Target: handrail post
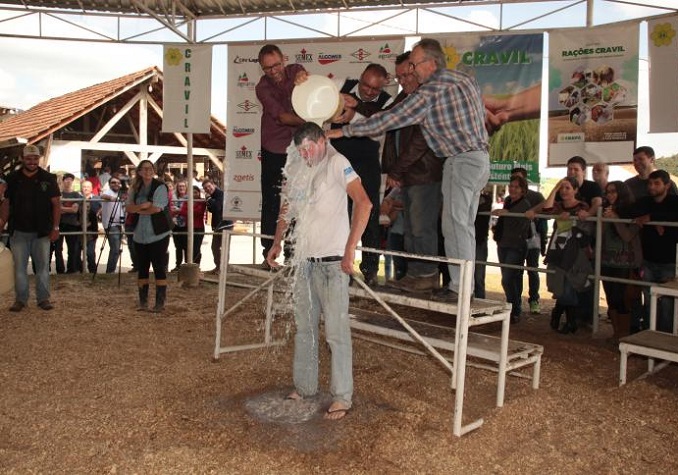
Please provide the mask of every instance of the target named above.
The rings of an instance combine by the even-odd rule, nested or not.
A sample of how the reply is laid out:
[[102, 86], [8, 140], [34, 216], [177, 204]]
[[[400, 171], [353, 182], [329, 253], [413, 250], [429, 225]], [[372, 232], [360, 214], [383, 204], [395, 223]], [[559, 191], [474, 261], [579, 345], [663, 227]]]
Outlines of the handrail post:
[[592, 331], [594, 334], [598, 332], [599, 328], [599, 312], [601, 267], [602, 245], [602, 227], [603, 229], [602, 215], [603, 207], [599, 206], [596, 213], [596, 237], [595, 244], [594, 267], [593, 298], [592, 321]]

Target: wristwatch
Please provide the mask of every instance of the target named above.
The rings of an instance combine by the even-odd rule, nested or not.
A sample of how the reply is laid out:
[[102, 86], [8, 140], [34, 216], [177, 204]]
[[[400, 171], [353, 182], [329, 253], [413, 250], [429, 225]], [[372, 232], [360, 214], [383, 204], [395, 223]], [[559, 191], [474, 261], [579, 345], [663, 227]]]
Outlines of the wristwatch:
[[59, 227], [54, 227], [53, 229], [58, 231], [61, 229]]

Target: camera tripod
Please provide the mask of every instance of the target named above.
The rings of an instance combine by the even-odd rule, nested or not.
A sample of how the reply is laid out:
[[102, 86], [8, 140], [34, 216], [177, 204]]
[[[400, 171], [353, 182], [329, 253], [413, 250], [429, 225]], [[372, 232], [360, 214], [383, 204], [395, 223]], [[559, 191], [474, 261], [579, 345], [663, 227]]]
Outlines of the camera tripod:
[[[111, 233], [117, 231], [119, 237], [118, 240], [117, 258], [115, 266], [118, 270], [118, 288], [121, 284], [121, 272], [123, 244], [122, 240], [124, 233], [125, 221], [125, 217], [124, 213], [119, 213], [123, 206], [123, 200], [120, 198], [123, 192], [122, 188], [117, 192], [104, 234], [104, 238], [101, 246], [92, 278], [92, 282], [94, 282], [98, 273], [98, 267], [107, 241], [111, 246]], [[111, 261], [109, 256], [109, 261], [107, 264], [107, 268], [106, 272], [109, 273]], [[102, 211], [104, 205], [110, 203], [102, 203]], [[110, 252], [115, 250], [111, 247]]]

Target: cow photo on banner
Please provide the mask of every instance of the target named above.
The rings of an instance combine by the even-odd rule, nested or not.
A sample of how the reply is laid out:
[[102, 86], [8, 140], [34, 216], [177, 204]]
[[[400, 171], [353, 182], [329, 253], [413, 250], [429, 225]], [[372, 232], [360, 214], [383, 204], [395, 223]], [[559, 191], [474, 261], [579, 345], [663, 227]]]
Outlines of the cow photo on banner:
[[[229, 219], [250, 220], [259, 220], [261, 207], [260, 172], [261, 148], [260, 132], [262, 107], [256, 96], [255, 87], [263, 73], [258, 63], [258, 52], [265, 43], [228, 45], [228, 99], [227, 112], [228, 138], [226, 142], [225, 172], [227, 176], [228, 197], [225, 212]], [[403, 37], [374, 40], [317, 42], [274, 43], [281, 49], [286, 64], [301, 64], [311, 74], [319, 74], [333, 79], [340, 87], [346, 78], [358, 79], [368, 63], [377, 63], [383, 65], [392, 77], [396, 55], [403, 52], [405, 41]], [[397, 91], [397, 86], [392, 79], [385, 89], [394, 96]]]
[[638, 83], [638, 25], [631, 25], [602, 27], [550, 32], [550, 53], [548, 159], [549, 166], [565, 165], [568, 159], [576, 155], [584, 157], [589, 163], [603, 162], [610, 163], [628, 162], [633, 153], [636, 139]]
[[511, 169], [520, 166], [528, 170], [528, 181], [539, 184], [539, 129], [540, 125], [543, 55], [543, 34], [534, 34], [482, 35], [478, 34], [448, 35], [436, 37], [446, 52], [448, 68], [460, 70], [475, 76], [481, 89], [486, 111], [486, 127], [490, 135], [491, 183], [508, 183]]

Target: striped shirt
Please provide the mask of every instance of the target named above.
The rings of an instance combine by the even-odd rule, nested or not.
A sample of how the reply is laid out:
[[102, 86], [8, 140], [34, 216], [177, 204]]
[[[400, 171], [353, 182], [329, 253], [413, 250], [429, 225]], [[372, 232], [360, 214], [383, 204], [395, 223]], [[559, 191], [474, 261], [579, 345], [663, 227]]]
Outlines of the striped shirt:
[[488, 151], [488, 136], [485, 126], [485, 110], [478, 84], [474, 78], [460, 71], [444, 69], [439, 69], [411, 95], [389, 110], [378, 113], [365, 120], [341, 127], [345, 137], [377, 135], [389, 130], [399, 129], [414, 124], [419, 124], [429, 146], [438, 157], [448, 157], [471, 151]]

